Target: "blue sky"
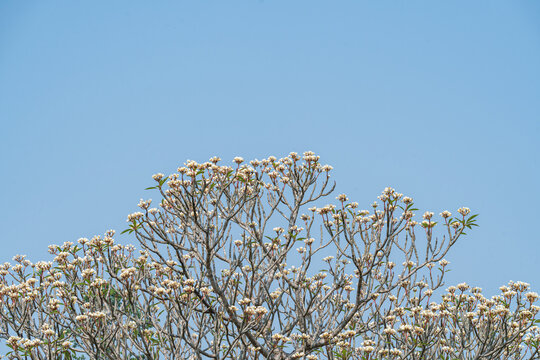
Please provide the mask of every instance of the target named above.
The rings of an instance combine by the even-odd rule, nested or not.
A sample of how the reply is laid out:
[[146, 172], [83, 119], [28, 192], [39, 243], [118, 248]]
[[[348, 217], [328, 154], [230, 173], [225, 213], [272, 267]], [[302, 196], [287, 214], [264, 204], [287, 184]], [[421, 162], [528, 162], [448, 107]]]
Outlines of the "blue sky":
[[[135, 210], [138, 199], [157, 196], [143, 189], [152, 185], [152, 173], [170, 173], [188, 159], [203, 161], [216, 154], [229, 162], [235, 155], [250, 159], [313, 150], [334, 167], [337, 191], [367, 207], [387, 185], [414, 198], [421, 209], [439, 212], [467, 206], [479, 215], [479, 226], [453, 248], [447, 258], [452, 264], [446, 285], [466, 281], [492, 295], [509, 280], [527, 281], [540, 291], [540, 242], [537, 209], [540, 199], [539, 141], [540, 127], [540, 4], [536, 1], [260, 1], [7, 1], [0, 2], [0, 193], [4, 204], [0, 209], [0, 262], [9, 261], [14, 254], [27, 254], [31, 260], [48, 259], [47, 246], [126, 227], [126, 215]], [[117, 238], [124, 243], [136, 241], [126, 235]]]

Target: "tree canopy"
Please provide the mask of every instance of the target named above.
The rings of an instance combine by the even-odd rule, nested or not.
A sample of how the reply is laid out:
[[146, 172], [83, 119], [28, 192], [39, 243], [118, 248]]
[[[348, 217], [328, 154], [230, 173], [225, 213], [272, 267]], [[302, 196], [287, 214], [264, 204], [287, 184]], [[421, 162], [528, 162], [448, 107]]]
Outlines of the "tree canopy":
[[129, 215], [127, 232], [137, 239], [139, 248], [115, 243], [112, 229], [103, 235], [48, 247], [54, 261], [29, 262], [23, 255], [14, 256], [14, 264], [0, 264], [0, 335], [12, 350], [5, 356], [11, 359], [328, 359], [538, 359], [540, 335], [536, 323], [538, 294], [529, 291], [529, 284], [517, 281], [501, 287], [501, 295], [485, 298], [480, 288], [463, 283], [442, 290], [444, 276], [450, 265], [445, 258], [450, 248], [476, 224], [477, 217], [466, 206], [437, 216], [428, 210], [419, 217], [412, 198], [387, 187], [374, 203], [363, 208], [343, 194], [331, 195], [336, 185], [329, 179], [333, 167], [321, 163], [318, 155], [306, 151], [302, 156], [294, 153], [280, 159], [274, 157], [246, 162], [238, 156], [228, 167], [217, 156], [204, 163], [188, 161], [173, 175], [153, 174], [155, 185], [150, 188], [160, 200], [140, 200], [140, 210]]

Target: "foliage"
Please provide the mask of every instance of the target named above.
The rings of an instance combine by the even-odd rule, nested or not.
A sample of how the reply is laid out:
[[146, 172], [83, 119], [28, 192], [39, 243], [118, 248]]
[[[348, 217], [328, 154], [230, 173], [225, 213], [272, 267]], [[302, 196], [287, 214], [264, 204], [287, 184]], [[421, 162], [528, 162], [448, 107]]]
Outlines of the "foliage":
[[[31, 263], [22, 256], [14, 257], [15, 265], [5, 264], [0, 267], [0, 336], [7, 339], [10, 359], [151, 359], [513, 359], [538, 358], [540, 336], [536, 324], [538, 294], [527, 291], [530, 285], [517, 281], [501, 288], [502, 295], [485, 299], [480, 290], [464, 283], [449, 287], [439, 302], [433, 301], [448, 269], [447, 253], [466, 230], [476, 226], [477, 217], [464, 207], [457, 210], [458, 216], [444, 210], [437, 222], [432, 212], [425, 212], [420, 223], [415, 220], [413, 200], [387, 187], [369, 210], [361, 210], [342, 193], [334, 205], [322, 203], [335, 188], [330, 182], [331, 166], [321, 165], [317, 155], [307, 152], [301, 157], [295, 153], [279, 160], [274, 157], [245, 164], [243, 158], [234, 158], [234, 167], [219, 165], [219, 157], [200, 164], [190, 160], [171, 176], [153, 175], [156, 185], [151, 188], [163, 197], [158, 208], [151, 207], [152, 200], [139, 202], [140, 211], [128, 215], [128, 232], [136, 237], [142, 249], [136, 253], [134, 246], [115, 244], [112, 230], [101, 236], [48, 247], [55, 261]], [[436, 238], [432, 232], [439, 227], [445, 235]]]

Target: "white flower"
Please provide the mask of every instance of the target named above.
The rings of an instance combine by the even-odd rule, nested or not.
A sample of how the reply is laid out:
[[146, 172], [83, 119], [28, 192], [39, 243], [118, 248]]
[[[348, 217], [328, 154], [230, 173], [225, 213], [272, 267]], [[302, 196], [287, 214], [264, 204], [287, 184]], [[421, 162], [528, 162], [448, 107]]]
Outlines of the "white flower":
[[233, 162], [237, 163], [235, 164], [240, 164], [244, 162], [244, 159], [241, 157], [235, 157], [233, 160]]

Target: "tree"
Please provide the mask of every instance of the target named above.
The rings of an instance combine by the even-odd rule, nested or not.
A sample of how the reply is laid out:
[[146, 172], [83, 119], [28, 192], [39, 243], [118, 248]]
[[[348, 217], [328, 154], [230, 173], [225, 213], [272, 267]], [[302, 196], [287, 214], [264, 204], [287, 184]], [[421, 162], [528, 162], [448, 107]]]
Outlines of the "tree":
[[[538, 358], [540, 337], [535, 318], [540, 308], [533, 304], [539, 297], [524, 282], [513, 282], [501, 288], [502, 295], [485, 299], [480, 290], [464, 283], [441, 290], [448, 263], [444, 257], [466, 230], [476, 226], [476, 216], [463, 206], [455, 216], [444, 210], [437, 222], [432, 212], [425, 212], [420, 224], [415, 219], [413, 200], [387, 187], [368, 210], [361, 210], [343, 194], [337, 196], [334, 206], [323, 202], [336, 187], [330, 181], [331, 166], [321, 165], [317, 155], [307, 151], [302, 157], [294, 153], [279, 160], [274, 157], [245, 164], [243, 158], [235, 157], [233, 167], [220, 165], [217, 156], [204, 163], [188, 161], [173, 175], [154, 174], [155, 187], [162, 199], [158, 207], [151, 207], [152, 200], [140, 200], [141, 211], [128, 215], [128, 233], [135, 235], [142, 249], [137, 253], [132, 245], [114, 244], [114, 230], [100, 236], [48, 247], [55, 261], [32, 263], [23, 256], [14, 257], [15, 265], [4, 264], [0, 271], [1, 335], [10, 347], [9, 359], [73, 359], [85, 355], [93, 359], [488, 359]], [[432, 233], [440, 227], [444, 235], [437, 237]], [[433, 302], [438, 292], [443, 292], [440, 302]]]

